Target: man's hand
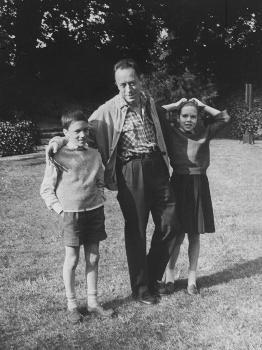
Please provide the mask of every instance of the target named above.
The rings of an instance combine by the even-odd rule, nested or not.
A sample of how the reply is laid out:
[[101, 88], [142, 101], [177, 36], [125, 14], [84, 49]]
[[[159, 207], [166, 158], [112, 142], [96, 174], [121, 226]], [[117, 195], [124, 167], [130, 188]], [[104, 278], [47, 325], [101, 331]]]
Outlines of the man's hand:
[[54, 142], [49, 143], [46, 148], [46, 152], [49, 160], [53, 161], [54, 154], [59, 150], [59, 147], [57, 143], [53, 141]]
[[67, 172], [68, 170], [67, 168], [58, 162], [56, 161], [54, 156], [58, 151], [61, 147], [57, 142], [53, 141], [47, 145], [46, 150], [46, 156], [50, 163], [52, 163], [58, 170], [65, 171]]

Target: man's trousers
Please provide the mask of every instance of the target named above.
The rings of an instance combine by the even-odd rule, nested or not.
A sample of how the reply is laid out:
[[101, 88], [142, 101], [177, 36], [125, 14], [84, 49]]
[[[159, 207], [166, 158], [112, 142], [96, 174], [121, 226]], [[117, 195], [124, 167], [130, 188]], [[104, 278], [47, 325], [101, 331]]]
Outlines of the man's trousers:
[[[124, 164], [118, 161], [117, 166], [118, 196], [117, 196], [125, 221], [125, 242], [132, 292], [134, 296], [140, 296], [146, 291], [151, 291], [157, 280], [161, 280], [170, 255], [170, 245], [175, 233], [175, 204], [173, 191], [169, 183], [169, 174], [166, 165], [160, 152], [155, 152], [150, 155], [146, 155], [131, 160]], [[146, 230], [150, 211], [154, 222], [155, 228], [151, 242], [151, 246], [147, 255], [146, 240]]]

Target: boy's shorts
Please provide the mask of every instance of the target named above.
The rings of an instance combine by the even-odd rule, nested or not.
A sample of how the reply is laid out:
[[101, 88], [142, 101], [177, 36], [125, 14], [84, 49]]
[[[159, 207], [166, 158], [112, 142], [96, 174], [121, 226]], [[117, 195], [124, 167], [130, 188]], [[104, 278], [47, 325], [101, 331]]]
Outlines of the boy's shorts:
[[105, 230], [105, 224], [104, 207], [102, 206], [100, 207], [89, 211], [77, 212], [64, 212], [63, 223], [63, 228], [64, 242], [65, 246], [69, 246], [76, 247], [85, 244], [96, 243], [103, 240], [107, 237]]

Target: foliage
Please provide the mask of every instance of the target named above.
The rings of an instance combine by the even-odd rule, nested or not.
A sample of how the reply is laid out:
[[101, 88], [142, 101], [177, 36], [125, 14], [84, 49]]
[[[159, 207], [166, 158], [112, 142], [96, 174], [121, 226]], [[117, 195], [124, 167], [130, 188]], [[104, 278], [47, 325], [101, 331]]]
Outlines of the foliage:
[[70, 0], [29, 0], [25, 1], [3, 0], [0, 4], [0, 38], [4, 39], [0, 44], [0, 68], [3, 63], [5, 72], [10, 69], [4, 81], [0, 81], [0, 118], [5, 118], [11, 114], [14, 109], [22, 111], [32, 119], [39, 115], [45, 106], [41, 104], [41, 98], [46, 99], [50, 96], [49, 90], [67, 100], [68, 96], [76, 101], [83, 100], [100, 100], [101, 96], [108, 97], [114, 93], [113, 74], [113, 64], [122, 57], [132, 57], [138, 61], [144, 71], [150, 66], [150, 52], [159, 33], [159, 21], [153, 16], [149, 6], [142, 1], [121, 1], [105, 0], [91, 1], [85, 0], [78, 2]]
[[205, 103], [211, 103], [217, 95], [217, 91], [214, 83], [209, 79], [203, 79], [200, 74], [192, 74], [187, 70], [181, 75], [173, 75], [169, 74], [164, 70], [159, 70], [145, 77], [144, 82], [146, 87], [157, 102], [162, 103], [168, 103], [176, 101], [183, 97], [189, 99], [195, 97], [201, 100]]
[[0, 156], [8, 156], [13, 155], [30, 153], [35, 151], [35, 147], [37, 143], [37, 129], [35, 125], [32, 121], [24, 120], [17, 120], [16, 122], [4, 121], [0, 122]]
[[[162, 82], [174, 91], [186, 90], [183, 75], [186, 69], [196, 75], [198, 80], [197, 86], [203, 87], [207, 84], [207, 91], [200, 91], [198, 97], [210, 97], [209, 84], [215, 82], [217, 90], [222, 91], [226, 85], [239, 84], [245, 82], [256, 82], [261, 84], [262, 70], [262, 13], [260, 0], [249, 0], [247, 5], [245, 0], [235, 1], [226, 1], [221, 4], [221, 0], [201, 0], [197, 1], [181, 0], [174, 1], [166, 0], [95, 0], [74, 1], [70, 0], [1, 0], [0, 5], [0, 74], [5, 77], [0, 83], [0, 113], [7, 116], [13, 108], [24, 111], [27, 115], [31, 115], [29, 110], [32, 105], [40, 103], [32, 98], [28, 86], [43, 88], [45, 97], [50, 86], [60, 95], [84, 98], [107, 97], [113, 93], [113, 81], [112, 66], [118, 59], [129, 56], [137, 60], [143, 70], [148, 74], [160, 66], [165, 66], [166, 72], [156, 73], [154, 80]], [[160, 95], [171, 95], [162, 88]], [[42, 104], [38, 110], [43, 110]]]
[[228, 104], [227, 109], [232, 118], [231, 132], [233, 137], [241, 139], [246, 132], [254, 134], [255, 136], [262, 125], [262, 107], [258, 105], [254, 105], [251, 111], [249, 111], [247, 106], [241, 98], [233, 98], [231, 103]]
[[262, 72], [261, 63], [261, 58], [262, 52], [261, 48], [262, 16], [261, 5], [258, 0], [250, 0], [247, 5], [244, 0], [239, 2], [233, 2], [226, 1], [222, 4], [220, 0], [209, 1], [209, 0], [190, 1], [180, 0], [176, 1], [162, 0], [162, 9], [158, 6], [158, 2], [154, 0], [154, 9], [156, 14], [162, 19], [166, 34], [161, 43], [162, 49], [166, 53], [164, 60], [174, 74], [181, 74], [187, 66], [192, 71], [199, 71], [208, 77], [212, 72], [221, 85], [223, 85], [228, 82], [233, 83], [237, 83], [245, 81], [261, 81]]
[[[82, 46], [96, 49], [105, 55], [107, 51], [119, 57], [125, 55], [132, 56], [143, 63], [150, 59], [149, 50], [153, 46], [159, 31], [159, 21], [154, 17], [149, 3], [143, 1], [127, 0], [128, 1], [104, 0], [75, 2], [70, 0], [57, 0], [53, 1], [31, 0], [24, 1], [4, 0], [0, 5], [0, 19], [2, 23], [0, 31], [6, 31], [14, 43], [13, 48], [15, 56], [14, 62], [17, 67], [37, 73], [37, 61], [39, 57], [35, 52], [42, 51], [46, 48], [61, 48], [66, 45], [69, 56], [74, 48]], [[67, 55], [61, 56], [61, 61], [66, 60]]]

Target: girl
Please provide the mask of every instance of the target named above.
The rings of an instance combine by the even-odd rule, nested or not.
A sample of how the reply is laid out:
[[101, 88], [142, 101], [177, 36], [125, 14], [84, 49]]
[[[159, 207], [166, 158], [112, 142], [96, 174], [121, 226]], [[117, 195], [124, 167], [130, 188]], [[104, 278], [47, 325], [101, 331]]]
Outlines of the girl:
[[[209, 145], [210, 141], [220, 129], [228, 123], [230, 118], [226, 111], [221, 112], [216, 109], [206, 105], [194, 97], [190, 100], [182, 99], [176, 103], [163, 106], [168, 112], [178, 108], [179, 113], [177, 127], [173, 126], [166, 120], [162, 120], [165, 139], [173, 172], [171, 183], [174, 189], [176, 197], [176, 205], [177, 215], [180, 226], [180, 233], [176, 238], [170, 259], [166, 268], [164, 279], [165, 284], [163, 294], [169, 294], [174, 292], [174, 271], [180, 248], [186, 233], [188, 234], [189, 248], [188, 246], [189, 267], [187, 292], [191, 295], [198, 294], [198, 290], [196, 280], [196, 273], [200, 247], [200, 234], [207, 232], [215, 232], [213, 212], [208, 180], [206, 172], [210, 162], [210, 154]], [[199, 109], [202, 109], [210, 115], [202, 123], [198, 118]]]

